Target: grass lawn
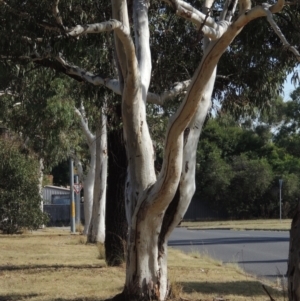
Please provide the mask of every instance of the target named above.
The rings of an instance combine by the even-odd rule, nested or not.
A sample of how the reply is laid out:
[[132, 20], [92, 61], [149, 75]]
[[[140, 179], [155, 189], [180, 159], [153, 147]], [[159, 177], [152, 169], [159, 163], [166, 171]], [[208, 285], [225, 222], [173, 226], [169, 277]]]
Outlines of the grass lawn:
[[[13, 236], [0, 235], [0, 301], [15, 301], [19, 300], [34, 301], [48, 301], [52, 300], [59, 301], [84, 301], [103, 300], [121, 292], [124, 283], [125, 273], [125, 266], [115, 268], [107, 267], [104, 260], [99, 258], [98, 248], [94, 245], [85, 245], [83, 236], [72, 235], [67, 231], [56, 229], [47, 228], [36, 232]], [[266, 301], [270, 299], [263, 290], [261, 282], [245, 273], [235, 265], [227, 265], [195, 252], [188, 254], [169, 248], [169, 276], [174, 294], [174, 299], [211, 301], [218, 297], [222, 300], [241, 300]], [[269, 292], [276, 301], [284, 300], [282, 286], [276, 284], [266, 284]]]
[[215, 228], [222, 229], [248, 230], [279, 230], [277, 231], [286, 230], [290, 230], [291, 224], [291, 219], [281, 219], [283, 220], [275, 219], [266, 220], [260, 219], [262, 220], [249, 220], [227, 221], [206, 221], [186, 222], [182, 222], [180, 226], [185, 227], [192, 229], [217, 229]]

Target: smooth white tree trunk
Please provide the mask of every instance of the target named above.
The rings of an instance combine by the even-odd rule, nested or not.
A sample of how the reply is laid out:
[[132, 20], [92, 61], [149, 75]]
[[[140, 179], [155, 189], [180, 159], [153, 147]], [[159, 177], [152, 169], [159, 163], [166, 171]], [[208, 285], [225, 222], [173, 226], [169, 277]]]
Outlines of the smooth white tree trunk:
[[83, 180], [84, 196], [84, 215], [85, 221], [83, 234], [87, 236], [92, 216], [93, 203], [94, 191], [95, 175], [96, 161], [96, 138], [91, 132], [88, 126], [87, 120], [85, 116], [83, 104], [81, 104], [81, 111], [75, 108], [75, 112], [80, 119], [80, 123], [82, 130], [87, 142], [89, 148], [90, 162], [88, 171], [86, 175], [84, 175], [80, 161], [76, 157], [75, 163], [79, 172], [79, 177]]
[[90, 168], [83, 182], [84, 192], [84, 216], [85, 220], [84, 229], [84, 235], [87, 235], [91, 220], [92, 214], [93, 203], [94, 185], [95, 177], [96, 157], [96, 145], [92, 145], [93, 149], [90, 153], [91, 155]]
[[[170, 234], [183, 217], [195, 191], [195, 179], [196, 149], [201, 129], [211, 103], [211, 97], [216, 75], [216, 66], [221, 56], [234, 38], [247, 23], [257, 17], [256, 12], [243, 14], [242, 5], [240, 11], [241, 16], [236, 22], [230, 23], [232, 12], [224, 14], [224, 20], [220, 20], [213, 31], [203, 25], [203, 30], [208, 36], [203, 58], [193, 77], [185, 98], [178, 110], [170, 121], [166, 137], [164, 159], [162, 169], [157, 180], [149, 166], [153, 166], [153, 157], [149, 150], [152, 146], [147, 136], [147, 128], [144, 128], [144, 111], [143, 102], [148, 92], [143, 84], [143, 71], [139, 59], [143, 55], [139, 55], [147, 45], [140, 40], [138, 47], [137, 64], [133, 63], [130, 75], [136, 73], [142, 78], [139, 87], [137, 81], [132, 80], [133, 85], [125, 85], [123, 96], [123, 115], [127, 154], [129, 164], [126, 191], [127, 216], [130, 228], [128, 242], [128, 251], [125, 288], [123, 292], [128, 300], [135, 299], [143, 300], [150, 299], [166, 300], [168, 293], [167, 266], [167, 241]], [[139, 26], [139, 34], [143, 36], [143, 27]], [[147, 23], [140, 21], [144, 15], [144, 11], [136, 22]], [[145, 4], [139, 11], [145, 10], [147, 6]], [[143, 181], [144, 174], [148, 177]], [[130, 101], [132, 106], [129, 111]]]
[[[44, 162], [43, 158], [40, 158], [39, 161], [39, 185], [38, 183], [39, 193], [41, 198], [41, 202], [40, 206], [41, 212], [44, 212], [44, 207], [43, 209], [44, 204], [43, 195], [43, 185], [44, 171], [43, 173], [44, 167]], [[41, 225], [42, 228], [46, 227], [44, 226], [46, 225]]]
[[107, 172], [107, 134], [106, 123], [107, 123], [105, 111], [103, 108], [101, 116], [101, 122], [100, 126], [96, 129], [96, 168], [95, 172], [94, 195], [94, 199], [93, 204], [91, 221], [89, 226], [88, 237], [88, 243], [95, 243], [97, 242], [104, 243], [105, 239], [105, 218], [106, 196]]

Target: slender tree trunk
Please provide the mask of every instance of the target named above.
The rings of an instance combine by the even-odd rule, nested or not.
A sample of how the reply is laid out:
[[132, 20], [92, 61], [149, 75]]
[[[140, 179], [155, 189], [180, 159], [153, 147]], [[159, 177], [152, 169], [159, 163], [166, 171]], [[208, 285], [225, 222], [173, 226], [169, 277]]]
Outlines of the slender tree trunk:
[[85, 178], [83, 183], [84, 191], [84, 216], [85, 220], [84, 229], [84, 235], [87, 235], [91, 220], [92, 216], [93, 205], [93, 201], [94, 187], [95, 179], [96, 157], [96, 142], [95, 142], [89, 147], [90, 149], [90, 168]]
[[300, 203], [299, 203], [291, 224], [290, 236], [289, 249], [288, 268], [287, 272], [288, 282], [288, 295], [289, 301], [300, 301], [300, 252], [299, 254], [300, 246]]
[[84, 216], [85, 220], [84, 231], [84, 235], [87, 235], [89, 228], [92, 216], [93, 205], [94, 189], [95, 178], [96, 160], [96, 144], [95, 137], [89, 129], [88, 124], [88, 120], [86, 119], [84, 106], [82, 102], [80, 109], [74, 108], [75, 112], [79, 118], [81, 127], [86, 139], [87, 143], [89, 147], [90, 159], [90, 164], [88, 172], [84, 178], [82, 167], [77, 157], [75, 162], [80, 174], [80, 178], [83, 179], [84, 195]]
[[[44, 171], [43, 173], [44, 167], [44, 160], [45, 159], [41, 158], [39, 160], [39, 185], [38, 183], [40, 198], [41, 196], [41, 202], [40, 206], [41, 212], [44, 212], [44, 207], [43, 209], [44, 204], [43, 195], [43, 187]], [[40, 226], [43, 228], [46, 226], [44, 224]]]
[[93, 209], [91, 221], [89, 228], [87, 242], [92, 243], [101, 242], [99, 243], [104, 243], [105, 239], [105, 217], [106, 195], [107, 171], [107, 145], [106, 114], [103, 108], [101, 116], [101, 126], [97, 129], [96, 136], [96, 169], [95, 173], [94, 196]]

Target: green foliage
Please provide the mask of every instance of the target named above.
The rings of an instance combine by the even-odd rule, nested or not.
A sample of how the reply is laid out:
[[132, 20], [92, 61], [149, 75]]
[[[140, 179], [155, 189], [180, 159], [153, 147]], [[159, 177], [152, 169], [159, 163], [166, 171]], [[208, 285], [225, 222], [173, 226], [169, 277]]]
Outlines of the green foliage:
[[4, 141], [0, 140], [0, 225], [0, 230], [4, 233], [10, 234], [19, 233], [25, 229], [36, 229], [47, 221], [47, 217], [41, 210], [41, 199], [38, 187], [38, 164], [34, 159], [22, 154], [16, 145], [10, 141]]
[[230, 184], [227, 197], [228, 199], [228, 207], [227, 205], [228, 212], [231, 216], [241, 218], [247, 218], [261, 215], [260, 214], [261, 208], [263, 206], [264, 196], [271, 185], [273, 179], [273, 175], [271, 167], [265, 159], [249, 160], [245, 155], [234, 158], [232, 166], [234, 176]]
[[[293, 209], [299, 200], [300, 192], [299, 186], [300, 176], [300, 153], [296, 146], [299, 140], [299, 135], [294, 131], [283, 125], [278, 129], [278, 123], [275, 119], [269, 119], [266, 112], [264, 120], [273, 120], [275, 123], [259, 123], [258, 119], [249, 121], [244, 119], [243, 122], [234, 122], [232, 116], [226, 114], [209, 120], [204, 128], [197, 151], [197, 195], [215, 211], [232, 218], [246, 218], [279, 217], [279, 178], [283, 179], [282, 200], [282, 211], [283, 217], [291, 216]], [[282, 109], [290, 105], [279, 102]], [[283, 127], [285, 135], [283, 135]]]

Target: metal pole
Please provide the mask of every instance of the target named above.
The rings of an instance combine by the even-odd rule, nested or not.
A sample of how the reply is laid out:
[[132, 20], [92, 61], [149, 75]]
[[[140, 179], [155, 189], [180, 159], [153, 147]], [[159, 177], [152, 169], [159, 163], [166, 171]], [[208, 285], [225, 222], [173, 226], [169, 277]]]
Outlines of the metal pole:
[[75, 233], [75, 210], [74, 193], [74, 181], [73, 164], [73, 160], [74, 159], [70, 158], [70, 219], [71, 229], [71, 233]]
[[282, 197], [281, 193], [282, 185], [283, 180], [281, 179], [279, 179], [279, 186], [280, 200], [280, 222], [282, 218]]
[[[75, 197], [75, 209], [76, 207], [75, 214], [75, 221], [76, 225], [80, 224], [80, 191], [78, 192], [76, 192]], [[79, 179], [78, 175], [75, 175], [75, 183], [78, 184], [79, 184]]]

